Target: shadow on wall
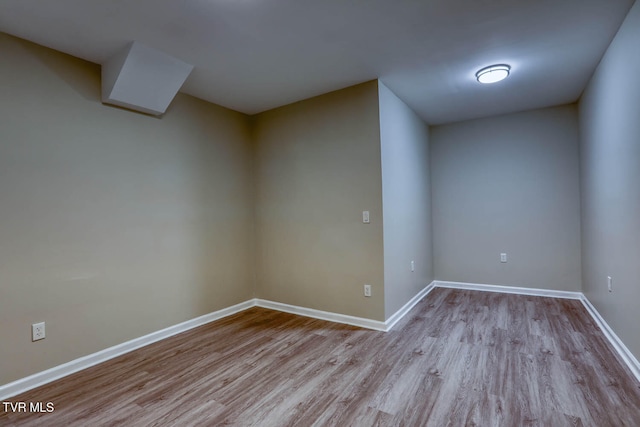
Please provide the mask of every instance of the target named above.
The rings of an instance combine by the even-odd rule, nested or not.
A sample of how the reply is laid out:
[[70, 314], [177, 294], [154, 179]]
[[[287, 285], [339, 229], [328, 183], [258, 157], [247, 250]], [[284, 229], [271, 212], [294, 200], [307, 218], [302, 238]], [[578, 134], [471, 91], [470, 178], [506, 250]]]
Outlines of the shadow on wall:
[[[33, 58], [37, 59], [40, 63], [57, 75], [62, 82], [86, 100], [102, 103], [101, 70], [101, 65], [92, 63], [88, 61], [70, 56], [62, 56], [57, 52], [18, 38], [17, 41], [24, 50], [29, 52]], [[158, 119], [162, 119], [164, 115], [153, 115], [140, 112], [109, 104], [102, 104], [106, 107], [122, 110], [149, 118]], [[88, 72], [94, 75], [95, 79], [87, 79], [86, 76]], [[173, 102], [169, 104], [166, 113], [171, 113]]]
[[25, 40], [20, 39], [16, 39], [17, 43], [34, 58], [51, 70], [68, 86], [85, 99], [94, 101], [101, 102], [101, 95], [100, 78], [94, 79], [90, 79], [86, 78], [87, 70], [90, 70], [99, 77], [101, 72], [100, 65], [90, 63], [84, 60], [68, 56], [63, 56], [58, 52], [37, 45]]

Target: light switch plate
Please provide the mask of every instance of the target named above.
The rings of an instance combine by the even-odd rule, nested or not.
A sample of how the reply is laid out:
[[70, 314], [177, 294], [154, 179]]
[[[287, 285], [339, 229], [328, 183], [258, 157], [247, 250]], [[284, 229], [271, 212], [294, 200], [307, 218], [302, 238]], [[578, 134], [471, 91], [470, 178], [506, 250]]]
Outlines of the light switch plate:
[[372, 292], [371, 291], [371, 285], [367, 284], [365, 284], [364, 287], [364, 296], [367, 297], [371, 297]]

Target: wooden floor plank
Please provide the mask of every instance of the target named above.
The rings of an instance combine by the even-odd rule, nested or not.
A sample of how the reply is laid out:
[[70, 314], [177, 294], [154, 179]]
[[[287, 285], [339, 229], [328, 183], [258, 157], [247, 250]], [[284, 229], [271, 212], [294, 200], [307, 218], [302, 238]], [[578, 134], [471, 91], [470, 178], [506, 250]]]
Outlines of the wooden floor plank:
[[11, 402], [54, 402], [55, 412], [34, 414], [0, 411], [0, 426], [93, 426], [112, 425], [135, 426], [213, 425], [262, 426], [465, 426], [640, 426], [640, 385], [619, 359], [600, 330], [579, 301], [475, 291], [436, 288], [390, 330], [388, 334], [259, 308], [250, 309], [148, 346], [12, 398]]

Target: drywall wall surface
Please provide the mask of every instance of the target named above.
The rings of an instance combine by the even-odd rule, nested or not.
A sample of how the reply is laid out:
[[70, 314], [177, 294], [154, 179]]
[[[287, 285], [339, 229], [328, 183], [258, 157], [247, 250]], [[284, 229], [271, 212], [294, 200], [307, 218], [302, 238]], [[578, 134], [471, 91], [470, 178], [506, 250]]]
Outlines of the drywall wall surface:
[[[579, 164], [577, 111], [575, 105], [570, 105], [432, 127], [430, 134], [433, 209], [435, 279], [442, 280], [507, 285], [573, 291], [579, 291], [581, 287]], [[500, 253], [507, 253], [507, 263], [501, 263]]]
[[[585, 91], [579, 105], [582, 201], [582, 248], [584, 293], [611, 327], [638, 359], [640, 359], [640, 265], [640, 155], [640, 48], [640, 4], [636, 2], [602, 60]], [[612, 292], [608, 291], [607, 277], [612, 277]]]
[[[377, 82], [373, 81], [296, 103], [254, 116], [256, 199], [256, 293], [259, 298], [320, 310], [384, 321], [382, 206], [379, 123]], [[363, 284], [372, 285], [372, 296], [367, 298], [363, 294]], [[362, 211], [370, 211], [370, 224], [363, 224]]]
[[[163, 328], [253, 298], [252, 249], [252, 196], [251, 153], [247, 116], [180, 94], [161, 119], [101, 104], [100, 67], [0, 33], [2, 95], [0, 107], [0, 385]], [[31, 343], [31, 323], [46, 321], [46, 339]]]
[[379, 96], [383, 204], [385, 310], [387, 319], [433, 281], [432, 244], [431, 199], [429, 153], [429, 127], [409, 107], [381, 82], [378, 82]]

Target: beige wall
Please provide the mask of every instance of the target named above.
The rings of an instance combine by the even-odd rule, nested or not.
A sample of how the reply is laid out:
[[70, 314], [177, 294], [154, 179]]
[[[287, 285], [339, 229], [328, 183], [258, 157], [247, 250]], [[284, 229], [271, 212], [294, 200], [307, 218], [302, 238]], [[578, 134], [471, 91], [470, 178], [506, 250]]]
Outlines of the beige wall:
[[[0, 100], [0, 338], [0, 385], [256, 296], [280, 302], [384, 321], [384, 295], [380, 137], [377, 82], [371, 82], [284, 107], [252, 118], [179, 94], [163, 118], [156, 118], [100, 104], [100, 67], [1, 33], [0, 37], [2, 96]], [[47, 339], [31, 343], [30, 324], [46, 320]], [[371, 224], [361, 224], [361, 210], [371, 211]], [[373, 286], [373, 296], [365, 299], [362, 289], [364, 282]]]
[[[640, 355], [640, 339], [633, 319], [639, 308], [638, 266], [628, 261], [640, 255], [638, 177], [638, 87], [640, 64], [633, 48], [637, 45], [640, 10], [636, 4], [592, 80], [580, 105], [581, 148], [579, 157], [576, 106], [564, 106], [429, 128], [383, 84], [369, 82], [249, 117], [179, 94], [164, 118], [155, 118], [100, 104], [100, 67], [0, 33], [0, 82], [0, 385], [252, 297], [383, 321], [434, 279], [578, 290], [584, 274], [584, 291], [636, 355]], [[30, 324], [47, 321], [47, 339], [31, 343]], [[614, 293], [606, 293], [605, 275], [614, 276]], [[578, 158], [582, 181], [582, 247]], [[373, 297], [363, 297], [363, 283], [372, 284]], [[363, 209], [371, 212], [371, 225], [360, 221]], [[509, 263], [499, 263], [499, 252], [509, 253]], [[410, 273], [410, 260], [416, 260], [416, 272]]]
[[[385, 315], [387, 319], [433, 281], [433, 277], [430, 170], [429, 161], [429, 127], [410, 108], [380, 81], [379, 87], [382, 181], [383, 192]], [[415, 262], [415, 270], [411, 271], [411, 260]]]
[[[377, 82], [370, 82], [265, 112], [255, 117], [256, 159], [256, 275], [257, 295], [265, 299], [316, 309], [384, 321], [382, 206], [379, 120]], [[364, 283], [372, 284], [373, 296], [368, 299], [363, 296]], [[370, 210], [371, 224], [363, 224], [361, 220], [363, 210]]]
[[[580, 102], [580, 137], [582, 200], [582, 248], [584, 292], [604, 318], [635, 356], [640, 360], [640, 262], [640, 151], [640, 3], [636, 2], [591, 80]], [[607, 275], [613, 278], [613, 292], [609, 293], [607, 289]]]
[[[579, 291], [581, 286], [580, 239], [580, 202], [577, 110], [574, 105], [570, 105], [433, 127], [430, 135], [432, 183], [435, 276], [439, 280], [521, 286], [548, 289]], [[508, 263], [499, 262], [502, 251], [508, 254]]]
[[[164, 117], [159, 119], [100, 104], [100, 67], [0, 33], [0, 79], [2, 86], [0, 101], [0, 385], [19, 378], [253, 297], [252, 252], [252, 198], [251, 149], [246, 116], [180, 94]], [[30, 324], [46, 320], [47, 339], [31, 343]]]

